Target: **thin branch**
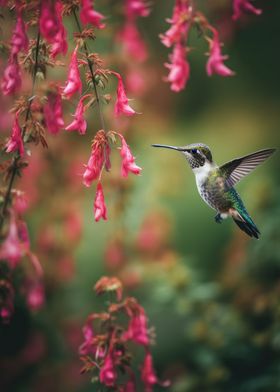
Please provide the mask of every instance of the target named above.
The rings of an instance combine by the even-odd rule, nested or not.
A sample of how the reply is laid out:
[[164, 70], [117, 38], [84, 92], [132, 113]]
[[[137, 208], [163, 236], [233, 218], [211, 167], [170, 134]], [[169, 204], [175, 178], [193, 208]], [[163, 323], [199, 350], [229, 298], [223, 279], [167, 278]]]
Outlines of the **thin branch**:
[[[90, 72], [94, 90], [95, 95], [99, 113], [100, 121], [103, 130], [105, 131], [105, 123], [101, 105], [100, 97], [94, 75], [93, 64], [89, 57], [89, 52], [88, 47], [86, 42], [84, 41], [83, 47], [87, 58], [87, 61]], [[81, 34], [82, 31], [81, 26], [76, 13], [74, 9], [74, 12], [73, 10], [74, 16], [78, 29]]]
[[[0, 214], [0, 234], [2, 233], [3, 225], [4, 225], [5, 217], [10, 200], [13, 184], [15, 180], [18, 168], [18, 164], [21, 157], [18, 151], [17, 154], [14, 158], [11, 167], [11, 174], [5, 195], [3, 203]], [[31, 111], [31, 107], [34, 97], [35, 86], [36, 80], [36, 76], [38, 68], [39, 49], [40, 43], [40, 32], [38, 31], [36, 43], [35, 57], [34, 64], [34, 68], [32, 78], [32, 90], [28, 105], [26, 112], [25, 120], [25, 124], [22, 129], [21, 136], [23, 140], [26, 132], [26, 124], [29, 118]]]

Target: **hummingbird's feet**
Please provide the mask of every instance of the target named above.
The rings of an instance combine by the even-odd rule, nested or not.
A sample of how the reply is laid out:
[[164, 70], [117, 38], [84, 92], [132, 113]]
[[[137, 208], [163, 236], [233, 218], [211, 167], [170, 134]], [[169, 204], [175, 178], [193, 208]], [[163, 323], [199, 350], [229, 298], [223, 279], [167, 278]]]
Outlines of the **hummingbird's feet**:
[[216, 216], [215, 214], [215, 222], [218, 223], [222, 223], [223, 219], [224, 218], [222, 218], [220, 213], [219, 212]]

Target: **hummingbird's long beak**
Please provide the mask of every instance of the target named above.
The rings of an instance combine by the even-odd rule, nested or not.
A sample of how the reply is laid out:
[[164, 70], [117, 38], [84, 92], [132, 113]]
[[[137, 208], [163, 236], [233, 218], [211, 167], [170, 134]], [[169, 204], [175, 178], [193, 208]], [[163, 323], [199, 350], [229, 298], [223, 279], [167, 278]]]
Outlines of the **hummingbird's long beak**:
[[186, 150], [182, 147], [178, 147], [169, 145], [157, 144], [152, 144], [151, 146], [153, 147], [166, 148], [175, 150], [180, 151], [184, 151]]

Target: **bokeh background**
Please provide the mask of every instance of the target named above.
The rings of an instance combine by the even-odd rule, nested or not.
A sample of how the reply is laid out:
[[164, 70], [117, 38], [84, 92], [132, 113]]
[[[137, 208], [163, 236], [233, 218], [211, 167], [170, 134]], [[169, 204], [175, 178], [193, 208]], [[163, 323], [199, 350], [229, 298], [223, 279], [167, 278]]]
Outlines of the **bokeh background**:
[[[107, 222], [94, 223], [92, 211], [94, 189], [85, 189], [81, 184], [82, 165], [87, 161], [92, 136], [98, 128], [97, 112], [88, 115], [88, 134], [84, 137], [66, 133], [47, 138], [50, 146], [47, 151], [40, 148], [33, 152], [29, 167], [19, 185], [30, 197], [30, 207], [26, 215], [34, 247], [38, 251], [45, 270], [46, 297], [44, 307], [31, 315], [18, 296], [15, 315], [10, 324], [0, 326], [1, 376], [1, 391], [95, 391], [89, 375], [81, 375], [78, 348], [82, 341], [81, 328], [88, 314], [103, 309], [103, 300], [95, 297], [92, 287], [102, 275], [115, 275], [121, 278], [128, 294], [136, 296], [147, 312], [150, 325], [155, 327], [156, 337], [154, 349], [155, 366], [160, 377], [172, 380], [171, 392], [208, 391], [261, 392], [280, 391], [280, 175], [279, 152], [240, 183], [237, 188], [262, 234], [260, 241], [249, 239], [229, 220], [218, 226], [214, 221], [214, 212], [202, 202], [197, 192], [193, 176], [184, 159], [179, 153], [151, 148], [152, 143], [179, 145], [200, 142], [208, 144], [218, 164], [266, 147], [279, 147], [280, 102], [279, 85], [279, 62], [280, 6], [277, 0], [256, 2], [264, 11], [261, 17], [249, 16], [236, 24], [231, 21], [229, 2], [216, 0], [207, 9], [204, 2], [198, 2], [222, 33], [225, 44], [223, 51], [230, 56], [227, 64], [237, 72], [233, 78], [207, 77], [205, 71], [207, 45], [197, 33], [191, 35], [191, 78], [184, 93], [174, 94], [163, 80], [168, 52], [159, 42], [158, 34], [167, 29], [165, 18], [171, 14], [173, 1], [154, 2], [152, 15], [141, 22], [141, 30], [149, 47], [150, 57], [144, 64], [127, 63], [109, 32], [100, 33], [94, 44], [94, 50], [103, 52], [108, 64], [112, 63], [128, 77], [136, 69], [144, 79], [135, 91], [131, 87], [129, 95], [135, 98], [134, 106], [142, 114], [128, 121], [118, 122], [110, 118], [110, 108], [105, 108], [107, 121], [114, 130], [126, 130], [126, 136], [143, 170], [141, 177], [120, 181], [118, 153], [113, 158], [112, 171], [106, 178], [104, 186], [109, 218]], [[65, 71], [61, 69], [50, 70], [50, 77], [65, 80]], [[104, 13], [110, 14], [111, 1], [105, 3]], [[73, 30], [72, 22], [67, 20], [69, 32]], [[119, 23], [112, 17], [112, 25]]]

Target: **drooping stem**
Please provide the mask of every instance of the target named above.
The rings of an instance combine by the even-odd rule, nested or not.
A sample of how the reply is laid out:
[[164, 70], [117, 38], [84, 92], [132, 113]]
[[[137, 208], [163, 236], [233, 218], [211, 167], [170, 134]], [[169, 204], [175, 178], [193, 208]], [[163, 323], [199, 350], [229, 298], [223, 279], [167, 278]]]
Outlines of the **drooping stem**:
[[[10, 170], [10, 176], [7, 188], [1, 210], [0, 215], [0, 235], [2, 234], [3, 224], [4, 226], [5, 217], [10, 200], [13, 184], [15, 180], [18, 168], [18, 164], [21, 157], [18, 151], [13, 160]], [[29, 99], [25, 117], [25, 123], [23, 127], [21, 132], [21, 136], [23, 140], [26, 132], [26, 125], [30, 115], [31, 111], [31, 107], [34, 97], [35, 86], [36, 80], [36, 75], [38, 70], [39, 60], [38, 62], [39, 57], [40, 35], [40, 31], [38, 31], [36, 42], [35, 53], [34, 65], [32, 77], [32, 85], [31, 96]]]
[[[106, 131], [105, 127], [105, 123], [101, 105], [101, 102], [98, 90], [97, 84], [95, 79], [94, 74], [93, 64], [89, 57], [89, 52], [88, 47], [86, 41], [84, 41], [83, 48], [86, 55], [89, 70], [90, 70], [91, 77], [97, 105], [99, 114], [100, 122], [103, 130]], [[77, 27], [80, 33], [82, 32], [81, 26], [75, 10], [73, 12]]]

